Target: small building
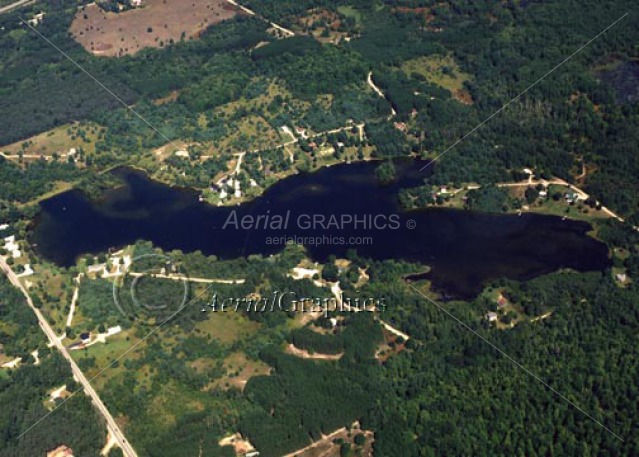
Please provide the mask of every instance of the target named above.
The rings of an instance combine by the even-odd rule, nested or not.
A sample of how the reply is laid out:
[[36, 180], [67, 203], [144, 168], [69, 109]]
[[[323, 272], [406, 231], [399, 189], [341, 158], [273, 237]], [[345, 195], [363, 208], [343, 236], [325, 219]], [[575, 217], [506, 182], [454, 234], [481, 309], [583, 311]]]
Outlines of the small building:
[[111, 327], [107, 329], [106, 335], [107, 337], [115, 335], [121, 332], [122, 331], [122, 327], [118, 325], [118, 326]]
[[108, 273], [107, 269], [107, 265], [104, 263], [99, 263], [101, 264], [97, 264], [88, 266], [87, 271], [88, 274], [99, 274], [104, 275]]
[[524, 168], [522, 171], [524, 174], [531, 175], [533, 174], [533, 171], [532, 170], [528, 168]]
[[576, 193], [572, 193], [568, 192], [564, 194], [564, 199], [565, 199], [567, 203], [571, 203], [579, 201], [580, 198], [578, 194]]
[[30, 276], [34, 274], [34, 271], [28, 263], [23, 266], [23, 271], [16, 276], [19, 277], [23, 277]]
[[74, 457], [74, 455], [72, 449], [65, 445], [61, 445], [46, 453], [46, 457]]
[[34, 15], [32, 19], [30, 19], [27, 21], [30, 25], [34, 27], [38, 25], [43, 19], [46, 13], [41, 11], [40, 13]]
[[498, 316], [496, 312], [488, 312], [485, 317], [486, 317], [486, 320], [490, 322], [496, 322], [498, 318]]
[[407, 126], [406, 123], [402, 122], [395, 122], [394, 125], [395, 128], [400, 131], [404, 132], [407, 130]]
[[619, 273], [615, 275], [616, 280], [621, 283], [625, 283], [627, 280], [628, 279], [626, 274], [624, 273]]
[[547, 191], [543, 190], [541, 191], [539, 191], [539, 197], [542, 198], [547, 198], [548, 195]]
[[10, 253], [13, 258], [17, 258], [21, 257], [21, 253], [18, 245], [15, 239], [15, 235], [10, 235], [12, 236], [5, 237], [4, 240], [5, 241], [4, 248]]

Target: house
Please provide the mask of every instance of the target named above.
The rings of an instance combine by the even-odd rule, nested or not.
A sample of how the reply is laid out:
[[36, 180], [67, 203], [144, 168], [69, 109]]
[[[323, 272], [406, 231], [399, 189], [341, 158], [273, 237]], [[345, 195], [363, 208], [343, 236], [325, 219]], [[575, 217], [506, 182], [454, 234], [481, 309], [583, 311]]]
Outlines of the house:
[[541, 191], [539, 191], [539, 197], [542, 198], [547, 198], [548, 195], [547, 191], [543, 190]]
[[45, 15], [44, 11], [39, 13], [33, 16], [33, 18], [28, 20], [27, 22], [32, 26], [34, 27], [38, 25], [43, 19]]
[[621, 283], [625, 283], [627, 280], [628, 279], [626, 274], [624, 273], [619, 273], [615, 275], [616, 280]]
[[496, 322], [498, 318], [498, 316], [496, 312], [488, 312], [485, 317], [489, 322]]
[[99, 263], [101, 264], [97, 264], [88, 266], [87, 271], [90, 274], [107, 274], [107, 267], [105, 263]]
[[10, 253], [13, 258], [18, 258], [22, 255], [19, 249], [19, 245], [17, 243], [15, 239], [15, 235], [11, 235], [13, 236], [5, 237], [4, 239], [5, 243], [4, 248]]
[[566, 201], [568, 204], [579, 201], [580, 198], [578, 194], [576, 193], [569, 193], [569, 192], [564, 194], [564, 198]]
[[502, 295], [500, 294], [497, 300], [497, 303], [498, 307], [502, 308], [506, 306], [508, 303], [507, 299]]
[[9, 228], [9, 224], [0, 224], [0, 231], [3, 231]]
[[407, 128], [407, 127], [406, 123], [402, 122], [395, 122], [394, 125], [395, 128], [400, 131], [405, 132]]
[[522, 171], [524, 174], [531, 175], [533, 174], [533, 171], [532, 170], [528, 168], [524, 168]]
[[111, 327], [107, 329], [106, 335], [107, 337], [115, 335], [121, 332], [122, 331], [122, 327], [118, 325], [118, 326]]
[[17, 275], [17, 277], [21, 277], [30, 276], [34, 274], [34, 272], [30, 265], [28, 263], [23, 266], [23, 271]]

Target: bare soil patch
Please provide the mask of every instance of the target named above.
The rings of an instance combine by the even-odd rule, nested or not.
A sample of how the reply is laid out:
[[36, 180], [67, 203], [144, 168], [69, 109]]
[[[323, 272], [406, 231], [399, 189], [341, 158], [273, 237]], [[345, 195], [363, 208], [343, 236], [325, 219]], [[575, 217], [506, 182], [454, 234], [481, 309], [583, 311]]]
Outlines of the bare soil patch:
[[339, 360], [343, 355], [344, 353], [334, 354], [311, 353], [306, 350], [303, 350], [298, 348], [292, 344], [289, 344], [285, 349], [286, 353], [302, 358], [306, 359], [325, 360]]
[[233, 17], [241, 12], [238, 8], [224, 0], [144, 0], [141, 7], [118, 13], [105, 12], [93, 3], [79, 9], [70, 28], [71, 35], [88, 51], [96, 55], [113, 57], [134, 54], [144, 48], [151, 47], [159, 48], [168, 45], [172, 40], [176, 42], [185, 39], [197, 38], [199, 34], [211, 25]]
[[[341, 443], [350, 443], [351, 447], [350, 455], [356, 456], [367, 457], [373, 456], [374, 432], [362, 429], [359, 422], [355, 422], [350, 429], [342, 428], [328, 435], [323, 435], [322, 438], [307, 446], [292, 453], [286, 455], [283, 457], [340, 457], [340, 451]], [[355, 437], [361, 434], [365, 436], [365, 442], [362, 446], [358, 446], [354, 441]]]

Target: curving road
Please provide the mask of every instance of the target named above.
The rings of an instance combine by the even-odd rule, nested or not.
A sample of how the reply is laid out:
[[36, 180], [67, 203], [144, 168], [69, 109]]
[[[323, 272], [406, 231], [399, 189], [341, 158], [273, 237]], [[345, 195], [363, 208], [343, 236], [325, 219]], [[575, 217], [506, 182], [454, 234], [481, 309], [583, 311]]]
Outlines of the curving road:
[[4, 258], [0, 257], [0, 268], [12, 284], [22, 292], [26, 299], [27, 303], [35, 314], [39, 322], [39, 325], [50, 341], [70, 364], [74, 377], [83, 387], [86, 394], [91, 398], [94, 405], [106, 421], [108, 430], [117, 442], [126, 457], [137, 457], [136, 452], [126, 439], [123, 433], [106, 407], [83, 373], [48, 323], [39, 309], [35, 307], [29, 294], [11, 268], [6, 262]]

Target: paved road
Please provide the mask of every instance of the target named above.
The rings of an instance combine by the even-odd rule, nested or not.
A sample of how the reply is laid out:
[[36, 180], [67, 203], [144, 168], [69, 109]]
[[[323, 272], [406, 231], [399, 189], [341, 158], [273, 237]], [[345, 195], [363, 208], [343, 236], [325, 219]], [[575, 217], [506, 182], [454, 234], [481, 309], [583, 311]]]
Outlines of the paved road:
[[46, 320], [40, 311], [34, 305], [30, 296], [13, 271], [3, 258], [0, 256], [0, 268], [14, 286], [21, 290], [28, 304], [37, 317], [40, 326], [50, 341], [70, 364], [75, 379], [83, 385], [85, 393], [92, 399], [94, 405], [105, 419], [109, 431], [114, 437], [126, 457], [137, 457], [136, 453], [125, 437], [123, 433], [85, 376]]
[[8, 13], [14, 9], [24, 6], [28, 4], [35, 3], [35, 0], [19, 0], [15, 2], [6, 6], [0, 8], [0, 14]]

